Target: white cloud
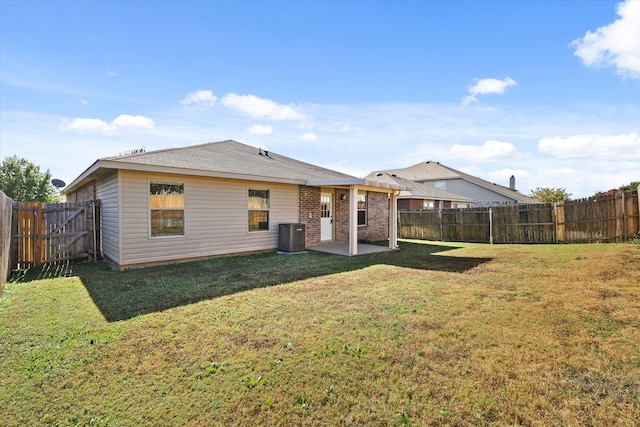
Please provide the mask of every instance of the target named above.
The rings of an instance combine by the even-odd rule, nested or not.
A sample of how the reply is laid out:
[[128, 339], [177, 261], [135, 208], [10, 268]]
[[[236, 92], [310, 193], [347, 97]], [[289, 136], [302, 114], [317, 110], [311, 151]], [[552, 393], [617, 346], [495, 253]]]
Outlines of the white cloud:
[[503, 142], [494, 140], [490, 140], [479, 146], [455, 144], [451, 147], [451, 153], [455, 156], [460, 156], [471, 162], [480, 162], [509, 159], [513, 157], [518, 153], [514, 145], [508, 142]]
[[255, 135], [264, 136], [272, 134], [274, 130], [272, 126], [258, 125], [257, 124], [252, 126], [248, 129], [249, 134]]
[[584, 37], [574, 40], [569, 46], [575, 48], [574, 54], [582, 59], [584, 65], [590, 67], [615, 66], [619, 75], [635, 79], [640, 79], [640, 1], [628, 0], [617, 5], [617, 12], [620, 18], [607, 26], [599, 27], [595, 32], [587, 31]]
[[86, 118], [76, 118], [72, 120], [63, 119], [60, 128], [64, 130], [71, 130], [83, 133], [94, 133], [111, 135], [117, 133], [121, 130], [126, 129], [151, 129], [156, 125], [152, 119], [142, 116], [133, 116], [124, 114], [119, 116], [110, 123], [108, 123], [100, 119]]
[[238, 95], [234, 93], [230, 93], [222, 98], [221, 102], [225, 106], [245, 113], [254, 118], [259, 118], [275, 120], [305, 120], [305, 115], [297, 111], [290, 106], [278, 104], [271, 100], [257, 97], [253, 95]]
[[200, 90], [194, 91], [188, 93], [186, 97], [179, 102], [184, 105], [188, 105], [195, 104], [204, 107], [209, 108], [214, 106], [217, 100], [217, 98], [211, 90]]
[[111, 70], [107, 70], [107, 76], [111, 77], [115, 77], [117, 74], [116, 72]]
[[124, 114], [118, 116], [111, 124], [117, 128], [128, 128], [151, 129], [154, 127], [154, 121], [150, 118], [138, 115], [134, 116]]
[[80, 118], [76, 118], [70, 121], [63, 121], [61, 128], [67, 130], [74, 130], [79, 132], [100, 133], [104, 133], [109, 134], [114, 132], [115, 130], [114, 126], [111, 125], [100, 119]]
[[315, 141], [319, 138], [318, 137], [315, 133], [309, 132], [308, 132], [298, 136], [298, 139], [304, 141], [310, 142]]
[[604, 135], [596, 134], [574, 135], [567, 137], [554, 137], [541, 139], [538, 144], [538, 148], [539, 152], [549, 154], [555, 157], [564, 159], [568, 158], [591, 157], [614, 159], [633, 158], [640, 159], [640, 136], [636, 133], [631, 133], [624, 135]]
[[492, 78], [482, 79], [474, 78], [475, 84], [468, 88], [469, 95], [463, 98], [462, 102], [466, 105], [474, 102], [478, 102], [477, 95], [496, 94], [504, 94], [507, 88], [517, 85], [516, 81], [508, 77], [503, 80], [493, 79]]
[[88, 100], [82, 99], [80, 102], [80, 104], [84, 105], [88, 105], [90, 102]]

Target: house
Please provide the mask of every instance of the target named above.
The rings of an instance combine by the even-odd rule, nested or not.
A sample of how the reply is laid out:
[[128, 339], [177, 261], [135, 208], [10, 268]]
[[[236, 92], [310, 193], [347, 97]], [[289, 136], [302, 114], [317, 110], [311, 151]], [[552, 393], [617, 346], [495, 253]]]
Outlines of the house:
[[382, 173], [394, 174], [408, 180], [418, 182], [445, 191], [469, 198], [474, 200], [472, 206], [488, 206], [525, 203], [539, 203], [536, 199], [522, 194], [516, 190], [515, 177], [511, 175], [509, 187], [499, 185], [465, 173], [433, 161], [425, 161], [405, 168], [381, 171]]
[[373, 172], [364, 178], [379, 182], [383, 182], [406, 187], [408, 190], [401, 191], [397, 198], [397, 207], [399, 211], [412, 211], [433, 209], [462, 208], [470, 207], [474, 201], [473, 199], [448, 192], [419, 182], [411, 181], [396, 175], [385, 172]]
[[396, 231], [397, 223], [396, 196], [403, 187], [394, 184], [380, 183], [347, 175], [234, 141], [229, 140], [179, 148], [137, 153], [99, 159], [68, 185], [64, 192], [68, 201], [101, 199], [102, 253], [106, 260], [119, 269], [197, 259], [222, 255], [277, 250], [279, 243], [279, 224], [305, 224], [305, 248], [327, 242], [348, 242], [348, 255], [357, 255], [359, 240], [373, 241], [389, 239], [389, 248], [397, 248]]

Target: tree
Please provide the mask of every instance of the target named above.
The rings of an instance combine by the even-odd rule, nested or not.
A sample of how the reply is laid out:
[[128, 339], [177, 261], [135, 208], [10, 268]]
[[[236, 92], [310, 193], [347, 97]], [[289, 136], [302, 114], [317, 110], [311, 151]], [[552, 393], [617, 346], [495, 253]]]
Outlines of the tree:
[[39, 166], [23, 158], [19, 158], [15, 156], [5, 158], [0, 167], [0, 189], [9, 197], [16, 201], [35, 202], [54, 202], [59, 200], [54, 186], [50, 183], [51, 179], [51, 174], [49, 170], [45, 172], [41, 172]]
[[571, 193], [568, 193], [565, 188], [559, 188], [547, 187], [541, 188], [539, 187], [534, 190], [532, 190], [530, 196], [544, 203], [565, 202], [569, 200], [571, 196]]
[[632, 191], [640, 187], [640, 181], [632, 181], [630, 184], [619, 187], [619, 190], [622, 191]]
[[640, 187], [640, 181], [633, 181], [629, 184], [621, 186], [616, 189], [611, 189], [607, 191], [602, 192], [602, 191], [597, 192], [593, 197], [600, 197], [604, 196], [611, 195], [621, 192], [632, 191]]

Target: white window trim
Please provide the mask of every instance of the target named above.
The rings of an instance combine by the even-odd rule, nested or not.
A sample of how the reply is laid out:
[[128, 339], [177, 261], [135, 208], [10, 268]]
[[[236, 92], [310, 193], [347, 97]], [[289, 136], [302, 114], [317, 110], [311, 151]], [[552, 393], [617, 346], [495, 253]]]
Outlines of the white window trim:
[[[147, 197], [148, 227], [148, 235], [150, 239], [180, 238], [186, 237], [187, 233], [187, 213], [186, 209], [187, 201], [187, 186], [185, 182], [154, 180], [148, 179], [146, 187]], [[152, 230], [152, 216], [151, 212], [155, 210], [159, 211], [164, 210], [179, 210], [181, 209], [169, 208], [152, 208], [151, 203], [150, 184], [183, 185], [184, 205], [182, 208], [183, 216], [183, 227], [182, 234], [158, 235], [153, 235]]]
[[[272, 192], [270, 188], [246, 187], [247, 207], [247, 211], [246, 220], [247, 218], [246, 231], [248, 233], [271, 232], [271, 194]], [[260, 191], [267, 191], [269, 196], [268, 199], [268, 209], [251, 209], [249, 206], [249, 190]], [[266, 211], [268, 219], [267, 224], [267, 229], [261, 229], [251, 230], [250, 228], [249, 213], [252, 211]]]

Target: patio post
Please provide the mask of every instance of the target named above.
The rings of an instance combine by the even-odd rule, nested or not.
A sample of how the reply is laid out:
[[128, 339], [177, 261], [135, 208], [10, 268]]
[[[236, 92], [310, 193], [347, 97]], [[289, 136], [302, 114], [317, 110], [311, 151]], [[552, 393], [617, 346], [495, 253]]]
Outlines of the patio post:
[[350, 185], [349, 212], [349, 256], [357, 255], [358, 236], [357, 219], [357, 201], [358, 193], [356, 185]]
[[397, 194], [395, 190], [390, 193], [390, 199], [389, 222], [389, 249], [397, 249]]

